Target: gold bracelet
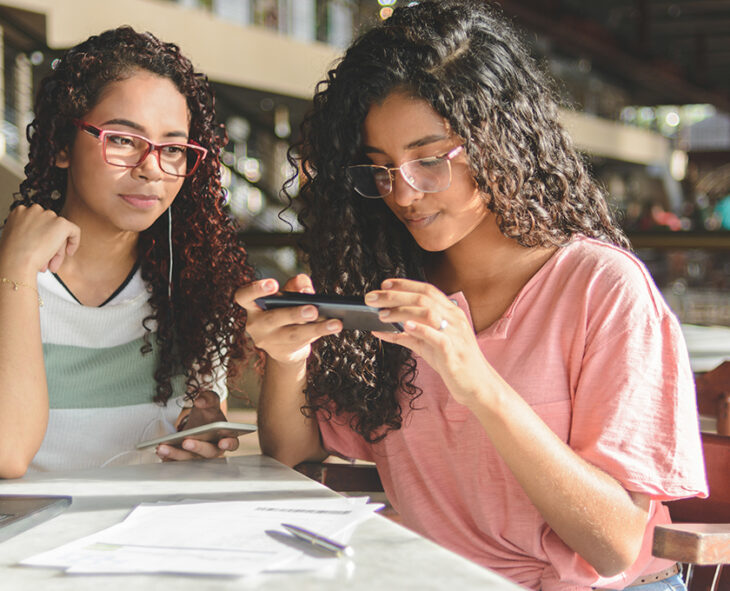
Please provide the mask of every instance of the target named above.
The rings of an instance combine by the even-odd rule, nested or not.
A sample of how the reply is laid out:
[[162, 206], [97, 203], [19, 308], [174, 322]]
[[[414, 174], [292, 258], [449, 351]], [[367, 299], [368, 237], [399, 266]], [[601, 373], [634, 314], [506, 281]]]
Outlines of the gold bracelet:
[[18, 291], [19, 287], [24, 287], [29, 288], [35, 291], [38, 297], [38, 302], [40, 307], [43, 307], [43, 302], [37, 288], [31, 285], [21, 281], [12, 280], [5, 277], [0, 277], [0, 283], [12, 284], [14, 291]]

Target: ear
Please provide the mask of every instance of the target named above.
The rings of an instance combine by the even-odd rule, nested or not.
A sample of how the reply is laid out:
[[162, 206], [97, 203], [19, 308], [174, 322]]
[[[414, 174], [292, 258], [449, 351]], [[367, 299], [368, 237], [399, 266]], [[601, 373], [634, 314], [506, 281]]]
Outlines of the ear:
[[55, 166], [59, 168], [68, 168], [70, 165], [70, 159], [69, 148], [64, 148], [58, 152], [55, 158]]

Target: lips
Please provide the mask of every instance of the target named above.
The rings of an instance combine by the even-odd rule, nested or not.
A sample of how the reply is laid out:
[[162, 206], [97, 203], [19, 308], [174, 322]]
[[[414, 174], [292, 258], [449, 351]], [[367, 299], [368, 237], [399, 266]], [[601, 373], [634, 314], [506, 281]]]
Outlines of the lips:
[[149, 209], [154, 207], [159, 203], [159, 198], [155, 195], [133, 194], [120, 194], [120, 197], [128, 204], [137, 209]]
[[406, 225], [410, 227], [416, 228], [420, 228], [425, 227], [429, 225], [436, 219], [439, 214], [438, 213], [428, 214], [420, 214], [411, 214], [403, 216], [403, 220]]

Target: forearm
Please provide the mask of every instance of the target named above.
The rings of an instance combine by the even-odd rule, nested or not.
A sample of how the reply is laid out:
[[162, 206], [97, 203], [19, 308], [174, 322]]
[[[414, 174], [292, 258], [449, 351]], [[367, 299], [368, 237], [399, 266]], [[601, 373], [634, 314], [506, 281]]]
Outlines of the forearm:
[[281, 364], [268, 357], [258, 407], [258, 432], [260, 445], [263, 452], [288, 465], [292, 466], [306, 460], [317, 461], [325, 458], [327, 454], [322, 447], [318, 425], [314, 418], [307, 418], [300, 411], [305, 402], [304, 391], [306, 377], [306, 364]]
[[634, 495], [625, 490], [620, 483], [598, 468], [582, 459], [550, 429], [522, 398], [495, 374], [496, 379], [491, 381], [488, 394], [481, 399], [490, 402], [471, 407], [498, 451], [527, 495], [549, 525], [563, 541], [606, 577], [627, 569], [638, 556], [647, 521], [648, 498], [641, 495]]
[[12, 283], [0, 283], [0, 382], [2, 386], [0, 393], [0, 478], [12, 478], [22, 476], [42, 443], [48, 421], [48, 395], [41, 340], [38, 296], [34, 289], [36, 285], [36, 272], [25, 270], [20, 267], [0, 263], [0, 276], [19, 283], [17, 290]]

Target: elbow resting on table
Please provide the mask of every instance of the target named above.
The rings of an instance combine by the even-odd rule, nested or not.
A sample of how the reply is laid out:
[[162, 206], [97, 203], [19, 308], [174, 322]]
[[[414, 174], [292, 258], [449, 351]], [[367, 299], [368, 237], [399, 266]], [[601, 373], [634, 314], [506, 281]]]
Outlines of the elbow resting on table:
[[19, 478], [25, 475], [28, 469], [30, 462], [30, 460], [21, 457], [17, 454], [4, 454], [0, 456], [0, 479], [12, 479]]

